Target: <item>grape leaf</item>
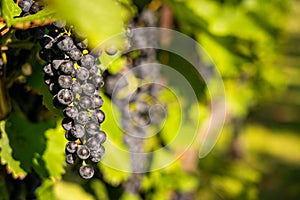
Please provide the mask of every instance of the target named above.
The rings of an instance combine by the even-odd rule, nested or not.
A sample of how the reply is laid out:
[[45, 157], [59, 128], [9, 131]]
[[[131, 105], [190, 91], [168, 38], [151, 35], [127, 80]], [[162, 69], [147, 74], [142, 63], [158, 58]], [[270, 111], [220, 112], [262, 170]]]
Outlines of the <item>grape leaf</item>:
[[54, 191], [54, 182], [50, 180], [46, 180], [48, 179], [44, 180], [41, 186], [36, 190], [37, 198], [40, 200], [56, 200], [55, 194]]
[[75, 26], [85, 34], [86, 34], [89, 41], [94, 48], [110, 37], [123, 31], [123, 27], [124, 19], [128, 16], [128, 12], [115, 1], [109, 0], [91, 0], [87, 1], [75, 0], [54, 0], [50, 2], [57, 10], [58, 15], [63, 19], [65, 19], [71, 23], [75, 24]]
[[0, 2], [1, 4], [1, 8], [3, 16], [8, 27], [10, 27], [12, 25], [12, 21], [13, 21], [15, 16], [17, 16], [21, 13], [21, 9], [15, 4], [13, 0], [3, 0]]
[[22, 169], [20, 165], [20, 161], [15, 159], [12, 155], [12, 149], [9, 143], [9, 139], [5, 130], [5, 121], [1, 121], [0, 124], [0, 130], [1, 134], [0, 145], [1, 150], [0, 154], [1, 160], [1, 164], [3, 165], [7, 164], [7, 169], [10, 173], [11, 171], [13, 176], [15, 178], [21, 178], [25, 177], [27, 173]]
[[26, 17], [14, 18], [15, 19], [11, 20], [10, 24], [15, 26], [21, 28], [25, 26], [26, 28], [26, 24], [27, 24], [31, 22], [35, 23], [35, 25], [37, 25], [50, 22], [53, 21], [55, 17], [55, 13], [53, 9], [45, 8], [37, 13], [30, 15], [24, 16]]
[[13, 148], [12, 155], [13, 157], [21, 162], [21, 167], [27, 172], [31, 171], [31, 166], [35, 169], [39, 175], [43, 177], [48, 176], [48, 173], [46, 169], [44, 161], [41, 158], [45, 150], [46, 146], [46, 142], [45, 131], [51, 127], [55, 126], [51, 121], [35, 123], [30, 122], [14, 113], [11, 113], [7, 120], [5, 125], [5, 129], [7, 133], [12, 150]]
[[45, 132], [46, 140], [47, 138], [47, 143], [45, 151], [42, 157], [45, 162], [47, 170], [49, 171], [50, 177], [52, 177], [56, 179], [59, 179], [64, 172], [64, 168], [63, 167], [65, 159], [65, 151], [64, 153], [65, 145], [66, 141], [64, 137], [64, 131], [60, 123], [58, 123], [56, 128], [54, 129], [49, 129]]

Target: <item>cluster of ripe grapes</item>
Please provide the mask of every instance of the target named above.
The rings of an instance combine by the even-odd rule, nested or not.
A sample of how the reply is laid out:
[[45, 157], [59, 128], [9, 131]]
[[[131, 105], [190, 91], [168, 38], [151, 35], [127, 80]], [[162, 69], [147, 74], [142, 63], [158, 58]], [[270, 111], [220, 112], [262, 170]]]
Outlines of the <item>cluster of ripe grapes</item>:
[[[66, 163], [70, 164], [74, 164], [77, 158], [83, 163], [79, 169], [79, 173], [83, 179], [90, 179], [95, 174], [91, 163], [98, 163], [106, 152], [102, 144], [106, 141], [106, 133], [99, 128], [105, 117], [104, 112], [100, 109], [103, 105], [103, 101], [99, 91], [104, 84], [101, 71], [98, 67], [99, 62], [98, 55], [88, 54], [88, 40], [84, 38], [81, 33], [72, 26], [68, 26], [64, 20], [57, 21], [45, 26], [16, 31], [15, 36], [20, 39], [25, 39], [33, 35], [35, 39], [38, 39], [42, 48], [39, 53], [40, 58], [47, 62], [43, 68], [45, 82], [48, 86], [50, 91], [53, 96], [53, 105], [57, 108], [63, 110], [64, 118], [61, 124], [65, 130], [65, 136], [68, 141], [65, 147], [66, 155]], [[22, 10], [20, 17], [35, 13], [42, 9], [42, 5], [30, 0], [21, 0], [18, 5]]]
[[[98, 61], [97, 57], [91, 54], [87, 54], [87, 49], [86, 40], [78, 41], [67, 33], [64, 23], [57, 22], [50, 25], [55, 27], [53, 31], [49, 28], [49, 33], [45, 35], [40, 41], [42, 48], [40, 52], [40, 57], [48, 63], [44, 66], [45, 82], [49, 87], [50, 92], [53, 94], [53, 103], [56, 108], [63, 109], [65, 117], [61, 123], [66, 132], [65, 138], [69, 141], [66, 145], [66, 162], [69, 164], [74, 164], [77, 157], [85, 162], [90, 161], [96, 164], [103, 157], [105, 150], [102, 144], [106, 139], [106, 134], [100, 128], [100, 124], [104, 121], [105, 117], [104, 113], [100, 109], [103, 104], [103, 101], [100, 95], [99, 90], [104, 84], [101, 72], [98, 67]], [[94, 173], [93, 167], [86, 163], [80, 167], [79, 172], [83, 178], [88, 179], [92, 177]]]

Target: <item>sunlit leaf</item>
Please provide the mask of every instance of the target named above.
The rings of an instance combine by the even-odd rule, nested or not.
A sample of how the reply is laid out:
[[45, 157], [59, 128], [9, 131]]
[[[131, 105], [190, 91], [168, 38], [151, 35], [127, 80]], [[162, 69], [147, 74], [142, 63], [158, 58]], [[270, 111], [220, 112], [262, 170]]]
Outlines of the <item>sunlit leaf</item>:
[[12, 173], [13, 177], [17, 178], [18, 177], [23, 178], [27, 174], [25, 170], [20, 166], [20, 161], [15, 159], [12, 154], [13, 150], [9, 143], [10, 143], [9, 139], [5, 130], [5, 121], [1, 121], [0, 124], [0, 128], [1, 136], [0, 143], [1, 153], [0, 151], [1, 164], [3, 165], [7, 164], [7, 170]]

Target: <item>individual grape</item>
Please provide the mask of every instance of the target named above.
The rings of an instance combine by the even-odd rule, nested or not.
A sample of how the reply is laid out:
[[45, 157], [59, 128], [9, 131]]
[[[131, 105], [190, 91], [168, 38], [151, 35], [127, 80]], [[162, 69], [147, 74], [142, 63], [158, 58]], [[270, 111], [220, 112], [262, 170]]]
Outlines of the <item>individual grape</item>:
[[91, 76], [93, 76], [97, 74], [98, 70], [98, 65], [93, 65], [89, 70], [90, 77]]
[[85, 127], [87, 133], [91, 135], [93, 135], [97, 133], [99, 131], [100, 127], [98, 123], [92, 122], [88, 122]]
[[91, 151], [93, 150], [97, 150], [95, 149], [100, 148], [100, 144], [98, 139], [95, 137], [91, 137], [87, 140], [86, 145]]
[[89, 77], [89, 72], [86, 68], [82, 67], [80, 67], [77, 71], [77, 72], [76, 76], [79, 81], [86, 81]]
[[80, 59], [81, 66], [86, 68], [89, 69], [93, 66], [95, 65], [95, 59], [92, 55], [86, 54], [88, 55], [83, 56], [81, 60]]
[[85, 132], [85, 130], [83, 126], [79, 124], [75, 124], [72, 128], [71, 130], [71, 134], [75, 137], [78, 138], [82, 138], [84, 136]]
[[100, 144], [101, 144], [105, 142], [107, 137], [105, 132], [100, 130], [101, 131], [99, 131], [94, 135], [92, 136], [97, 139]]
[[84, 94], [88, 96], [90, 96], [94, 93], [96, 89], [94, 85], [90, 83], [86, 83], [82, 85], [82, 89]]
[[73, 141], [69, 141], [66, 145], [66, 151], [69, 153], [75, 153], [76, 152], [78, 147], [77, 143]]
[[72, 91], [74, 95], [79, 94], [83, 93], [82, 92], [82, 89], [80, 84], [78, 83], [73, 83], [71, 87], [71, 91]]
[[105, 153], [105, 149], [101, 144], [97, 149], [93, 150], [90, 151], [90, 157], [95, 159], [90, 159], [94, 162], [99, 162], [102, 157], [103, 157]]
[[96, 88], [97, 89], [104, 86], [104, 82], [102, 76], [96, 75], [94, 75], [91, 80], [93, 84]]
[[77, 48], [73, 48], [67, 53], [71, 59], [75, 61], [79, 61], [82, 57], [82, 52]]
[[94, 173], [94, 169], [90, 165], [86, 164], [86, 165], [81, 166], [79, 170], [79, 173], [81, 177], [85, 179], [89, 179], [93, 177]]
[[93, 104], [93, 109], [97, 109], [101, 107], [103, 104], [103, 99], [98, 95], [94, 95], [94, 97], [93, 95], [91, 99]]
[[78, 114], [78, 110], [77, 107], [73, 106], [67, 106], [69, 107], [65, 108], [64, 113], [66, 116], [74, 119]]
[[70, 164], [74, 164], [76, 159], [76, 157], [72, 154], [67, 154], [66, 157], [65, 162], [66, 160], [66, 163]]
[[31, 5], [32, 7], [33, 2], [30, 0], [20, 0], [18, 5], [22, 10], [24, 12], [29, 12]]
[[43, 9], [43, 5], [38, 2], [34, 2], [30, 8], [29, 12], [31, 13], [29, 14], [34, 14], [38, 12]]
[[94, 121], [98, 122], [100, 125], [105, 119], [105, 115], [103, 111], [101, 110], [94, 110], [92, 113], [92, 117], [90, 118]]
[[58, 78], [58, 83], [61, 88], [65, 88], [67, 89], [71, 87], [73, 80], [72, 82], [72, 77], [67, 75], [60, 75]]
[[80, 159], [85, 160], [90, 156], [90, 149], [85, 145], [83, 145], [77, 149], [77, 155]]
[[74, 73], [75, 69], [72, 61], [65, 61], [67, 62], [63, 62], [60, 66], [60, 70], [63, 74], [70, 75], [73, 73]]
[[74, 123], [72, 119], [70, 118], [64, 118], [62, 121], [62, 125], [64, 129], [68, 131], [72, 129], [70, 128], [72, 128]]
[[65, 134], [65, 138], [69, 141], [75, 141], [79, 138], [74, 137], [71, 132], [72, 131], [66, 131]]
[[61, 50], [65, 52], [67, 52], [71, 50], [74, 44], [72, 38], [69, 36], [65, 35], [64, 37], [65, 38], [61, 40], [61, 41], [57, 43], [57, 47]]
[[82, 108], [87, 110], [88, 109], [92, 107], [92, 103], [93, 103], [90, 98], [91, 97], [86, 96], [82, 96], [81, 98], [80, 96], [79, 104], [81, 107]]
[[49, 76], [54, 76], [53, 70], [52, 69], [51, 64], [46, 64], [43, 69], [44, 73]]
[[61, 104], [66, 105], [70, 105], [68, 104], [72, 103], [73, 99], [73, 95], [71, 91], [71, 90], [66, 89], [62, 89], [58, 92], [57, 97], [58, 100]]
[[80, 111], [77, 116], [75, 121], [80, 124], [84, 125], [85, 124], [89, 121], [89, 116], [87, 111]]
[[[68, 105], [63, 104], [58, 100], [58, 96], [56, 94], [53, 98], [53, 102], [52, 100], [54, 106], [58, 109], [63, 109]], [[57, 93], [56, 84], [52, 83], [49, 84], [49, 89], [52, 94], [53, 94]]]

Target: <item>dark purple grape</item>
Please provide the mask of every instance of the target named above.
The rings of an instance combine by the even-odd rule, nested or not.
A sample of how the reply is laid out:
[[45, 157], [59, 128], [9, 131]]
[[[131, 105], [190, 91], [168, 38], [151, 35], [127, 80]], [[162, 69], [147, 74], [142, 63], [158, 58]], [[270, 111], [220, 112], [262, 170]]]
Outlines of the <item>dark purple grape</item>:
[[93, 122], [88, 122], [85, 127], [86, 132], [91, 135], [95, 135], [99, 130], [100, 128], [99, 124], [92, 121]]
[[90, 83], [86, 83], [82, 85], [82, 89], [84, 94], [88, 96], [89, 96], [93, 95], [96, 89], [94, 85]]
[[92, 103], [93, 109], [99, 109], [103, 104], [103, 99], [98, 95], [94, 95], [94, 97], [93, 95], [91, 99]]
[[71, 130], [71, 134], [75, 137], [78, 138], [82, 138], [84, 136], [85, 132], [85, 130], [83, 126], [79, 124], [75, 124], [72, 128]]
[[79, 104], [81, 108], [86, 110], [91, 108], [93, 103], [90, 98], [91, 97], [85, 96], [81, 96], [79, 102]]
[[66, 105], [70, 105], [68, 104], [72, 103], [73, 99], [73, 95], [71, 91], [71, 90], [66, 89], [62, 89], [58, 92], [57, 97], [58, 100], [61, 104]]
[[69, 107], [65, 108], [64, 113], [66, 116], [74, 119], [78, 114], [78, 110], [77, 107], [73, 106], [67, 106]]
[[105, 115], [103, 111], [101, 110], [96, 110], [94, 111], [93, 111], [91, 119], [94, 121], [99, 122], [97, 123], [102, 123], [105, 119]]
[[96, 75], [99, 69], [98, 70], [98, 65], [94, 65], [89, 69], [89, 73], [91, 77], [92, 76]]
[[68, 75], [72, 75], [70, 74], [74, 73], [75, 69], [73, 63], [74, 62], [69, 61], [65, 61], [67, 62], [63, 62], [60, 66], [60, 69], [61, 73]]
[[80, 111], [77, 116], [75, 120], [77, 124], [78, 123], [83, 125], [86, 124], [89, 120], [89, 116], [87, 111]]
[[65, 162], [66, 160], [66, 163], [70, 164], [74, 164], [76, 159], [76, 157], [72, 154], [67, 154], [66, 157]]
[[66, 131], [65, 134], [65, 138], [69, 141], [75, 141], [79, 138], [74, 137], [71, 132], [72, 131]]
[[61, 50], [65, 52], [67, 52], [71, 50], [74, 44], [73, 39], [69, 36], [65, 35], [61, 41], [57, 43], [57, 47]]
[[105, 149], [101, 144], [97, 149], [93, 150], [90, 151], [90, 156], [92, 161], [95, 162], [99, 162], [102, 157], [103, 157], [105, 153]]
[[69, 141], [66, 145], [66, 151], [69, 153], [75, 153], [76, 152], [78, 147], [77, 143], [73, 141]]
[[31, 13], [29, 14], [34, 14], [38, 12], [43, 9], [43, 5], [39, 2], [34, 2], [30, 8], [29, 12]]
[[80, 59], [81, 66], [86, 68], [89, 69], [93, 66], [95, 65], [95, 59], [92, 55], [86, 54], [88, 55], [83, 56], [81, 60]]
[[97, 139], [100, 144], [101, 144], [105, 142], [107, 137], [105, 132], [100, 130], [101, 131], [99, 131], [94, 135], [92, 136]]
[[77, 71], [76, 78], [80, 81], [86, 81], [89, 77], [89, 72], [86, 68], [82, 67], [80, 67]]
[[90, 149], [85, 145], [83, 145], [77, 149], [77, 155], [80, 159], [85, 160], [90, 156]]
[[93, 177], [94, 173], [94, 169], [90, 165], [86, 164], [86, 165], [81, 166], [79, 170], [79, 173], [81, 177], [85, 179], [89, 179]]
[[58, 83], [61, 88], [64, 88], [69, 89], [71, 87], [73, 80], [72, 82], [72, 77], [67, 75], [60, 75], [58, 78]]
[[82, 92], [82, 89], [80, 84], [78, 83], [73, 83], [71, 87], [71, 91], [72, 91], [74, 95], [79, 94], [83, 93]]
[[64, 118], [62, 121], [62, 127], [66, 130], [68, 131], [72, 129], [74, 123], [72, 119], [70, 118]]
[[24, 12], [29, 12], [31, 5], [32, 7], [33, 2], [30, 0], [20, 0], [18, 4], [18, 5], [22, 10]]
[[102, 76], [96, 75], [92, 76], [91, 83], [92, 81], [92, 83], [96, 88], [97, 89], [104, 86], [104, 82]]
[[75, 61], [79, 61], [82, 57], [82, 51], [81, 53], [80, 49], [76, 48], [72, 48], [68, 53], [69, 57], [73, 60]]

